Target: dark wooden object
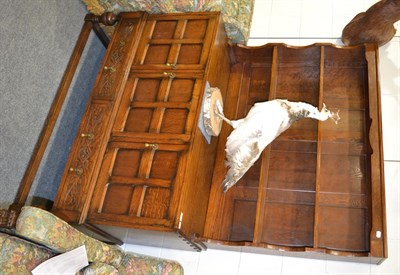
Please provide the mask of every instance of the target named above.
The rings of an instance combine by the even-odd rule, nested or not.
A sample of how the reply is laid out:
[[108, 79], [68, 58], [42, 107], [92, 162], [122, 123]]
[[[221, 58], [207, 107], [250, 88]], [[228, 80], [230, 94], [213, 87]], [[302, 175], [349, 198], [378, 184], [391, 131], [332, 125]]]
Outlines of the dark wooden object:
[[220, 88], [226, 94], [229, 72], [229, 58], [224, 29], [218, 13], [198, 13], [159, 15], [139, 13], [122, 13], [105, 56], [70, 155], [52, 211], [70, 222], [105, 225], [162, 231], [183, 237], [196, 251], [203, 248], [190, 240], [192, 236], [202, 235], [203, 231], [217, 142], [215, 137], [209, 145], [197, 126], [200, 114], [203, 94], [207, 82]]
[[295, 252], [305, 257], [328, 258], [378, 263], [387, 257], [382, 148], [380, 110], [380, 98], [377, 74], [377, 48], [373, 45], [343, 48], [323, 44], [304, 47], [288, 47], [282, 44], [271, 44], [259, 47], [233, 46], [232, 58], [236, 64], [232, 66], [228, 97], [225, 102], [226, 117], [237, 119], [244, 117], [255, 102], [281, 98], [310, 103], [321, 108], [323, 103], [333, 109], [339, 107], [341, 119], [337, 126], [333, 121], [319, 122], [311, 119], [297, 122], [267, 147], [260, 159], [232, 189], [224, 194], [221, 185], [227, 169], [224, 164], [224, 151], [226, 139], [231, 131], [230, 126], [224, 125], [219, 140], [216, 163], [209, 203], [204, 240], [211, 247], [228, 246], [233, 247], [237, 246], [243, 251], [259, 252], [284, 251], [288, 254]]
[[[77, 223], [113, 242], [119, 241], [101, 231], [103, 226], [125, 228], [131, 232], [128, 242], [158, 245], [152, 241], [162, 236], [162, 245], [199, 251], [209, 247], [234, 249], [262, 253], [299, 253], [305, 257], [336, 259], [378, 263], [387, 257], [379, 86], [377, 76], [377, 47], [373, 45], [339, 48], [324, 43], [307, 47], [288, 47], [282, 44], [271, 44], [259, 47], [227, 46], [223, 25], [217, 13], [202, 13], [151, 15], [139, 12], [121, 14], [95, 83], [71, 152], [52, 211], [70, 223]], [[225, 123], [219, 136], [207, 144], [198, 127], [203, 92], [207, 82], [221, 89], [227, 118], [243, 118], [254, 102], [277, 98], [308, 102], [320, 108], [324, 102], [331, 108], [339, 108], [342, 119], [339, 124], [306, 120], [298, 122], [269, 146], [260, 159], [241, 181], [225, 194], [220, 184], [226, 172], [224, 164], [226, 139], [231, 130]]]
[[375, 43], [381, 46], [385, 44], [391, 40], [395, 34], [396, 30], [393, 25], [396, 22], [400, 20], [400, 0], [381, 0], [372, 6], [365, 12], [357, 14], [344, 28], [342, 34], [342, 42], [346, 45], [356, 45], [366, 43]]

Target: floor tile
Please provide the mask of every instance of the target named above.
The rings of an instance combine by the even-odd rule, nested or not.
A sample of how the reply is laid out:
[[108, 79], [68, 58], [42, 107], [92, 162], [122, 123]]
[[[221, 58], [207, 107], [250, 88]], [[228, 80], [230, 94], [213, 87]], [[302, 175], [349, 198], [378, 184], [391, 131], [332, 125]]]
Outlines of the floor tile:
[[388, 43], [384, 45], [379, 48], [379, 78], [381, 85], [381, 95], [390, 95], [395, 96], [400, 94], [400, 47], [399, 38], [395, 37]]
[[400, 161], [400, 146], [399, 142], [400, 138], [400, 95], [384, 95], [381, 97], [382, 111], [382, 131], [383, 139], [384, 159], [391, 161]]
[[271, 14], [271, 9], [272, 1], [268, 0], [256, 0], [254, 4], [254, 10], [252, 18], [252, 22], [250, 34], [250, 37], [265, 37], [268, 35], [268, 31]]
[[326, 269], [326, 260], [318, 260], [301, 258], [293, 257], [283, 257], [282, 275], [294, 275], [292, 274], [301, 275], [320, 275], [325, 273]]
[[390, 162], [386, 161], [384, 166], [385, 172], [385, 182], [386, 204], [386, 209], [387, 231], [387, 236], [389, 240], [400, 240], [400, 185], [400, 162]]
[[300, 34], [300, 19], [301, 21], [300, 15], [288, 16], [284, 16], [272, 15], [271, 18], [271, 22], [269, 26], [268, 31], [267, 37], [278, 38], [298, 38]]
[[181, 264], [184, 269], [184, 271], [185, 275], [192, 275], [196, 274], [201, 253], [205, 253], [204, 252], [200, 252], [188, 251], [172, 249], [163, 248], [160, 253], [161, 258], [172, 259], [177, 261]]
[[371, 265], [369, 264], [357, 263], [353, 262], [333, 261], [327, 261], [326, 268], [326, 274], [333, 275], [366, 275], [371, 274]]
[[250, 274], [254, 275], [269, 274], [267, 275], [281, 274], [282, 266], [282, 256], [269, 255], [250, 253], [246, 253], [242, 252], [241, 255], [238, 274], [241, 275], [245, 275]]
[[305, 0], [302, 2], [301, 13], [301, 22], [300, 37], [315, 37], [328, 38], [332, 37], [332, 9], [329, 9], [332, 5], [329, 1], [309, 0]]
[[302, 1], [279, 0], [281, 1], [273, 1], [271, 8], [271, 14], [269, 27], [267, 37], [283, 37], [281, 38], [290, 37], [299, 37], [300, 32], [301, 18], [301, 7]]
[[388, 243], [388, 258], [384, 262], [379, 265], [372, 265], [371, 268], [371, 274], [382, 275], [396, 275], [400, 274], [400, 241], [398, 240], [390, 240]]
[[240, 252], [236, 252], [220, 250], [209, 249], [209, 250], [201, 252], [197, 271], [196, 275], [228, 275], [237, 274], [240, 261]]

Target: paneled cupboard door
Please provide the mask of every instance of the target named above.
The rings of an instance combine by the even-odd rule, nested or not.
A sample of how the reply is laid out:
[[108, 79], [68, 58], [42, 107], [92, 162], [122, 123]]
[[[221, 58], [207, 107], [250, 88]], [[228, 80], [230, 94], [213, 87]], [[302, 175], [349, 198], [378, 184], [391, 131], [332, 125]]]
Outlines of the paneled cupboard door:
[[152, 139], [164, 142], [166, 141], [176, 143], [188, 142], [190, 138], [193, 127], [201, 91], [203, 73], [188, 73], [177, 71], [171, 76], [162, 72], [140, 73], [131, 73], [113, 129], [112, 140], [136, 141]]
[[210, 50], [210, 45], [212, 41], [217, 17], [204, 14], [195, 13], [197, 14], [163, 15], [150, 15], [145, 25], [142, 38], [139, 47], [139, 51], [134, 61], [133, 69], [147, 70], [148, 69], [176, 69], [195, 70], [204, 69], [207, 62]]
[[[206, 81], [227, 83], [228, 75], [219, 76], [221, 80], [213, 81], [215, 77], [207, 78], [211, 61], [216, 66], [216, 58], [222, 58], [222, 54], [212, 56], [215, 37], [217, 33], [218, 13], [189, 13], [185, 14], [149, 15], [144, 24], [143, 30], [113, 126], [106, 153], [103, 159], [88, 215], [88, 222], [117, 226], [168, 231], [179, 231], [187, 236], [195, 232], [201, 234], [210, 184], [206, 179], [211, 179], [213, 155], [207, 153], [206, 160], [197, 160], [197, 157], [214, 150], [216, 142], [210, 147], [199, 132], [198, 121]], [[202, 187], [204, 191], [198, 192]], [[198, 173], [203, 175], [199, 178]]]
[[175, 192], [182, 183], [178, 180], [184, 172], [183, 166], [188, 145], [176, 145], [148, 143], [130, 143], [112, 142], [108, 147], [97, 183], [90, 215], [90, 220], [105, 219], [113, 224], [126, 225], [134, 224], [172, 227], [177, 206], [179, 192]]

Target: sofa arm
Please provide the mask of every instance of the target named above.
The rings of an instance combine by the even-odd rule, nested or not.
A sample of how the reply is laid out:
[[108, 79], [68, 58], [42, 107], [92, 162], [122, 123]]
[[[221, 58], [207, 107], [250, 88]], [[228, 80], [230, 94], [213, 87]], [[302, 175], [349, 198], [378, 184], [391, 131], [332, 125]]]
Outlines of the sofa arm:
[[156, 275], [160, 274], [167, 275], [177, 275], [184, 274], [183, 268], [178, 262], [150, 256], [141, 255], [136, 253], [128, 252], [124, 256], [120, 266], [117, 267], [120, 274], [152, 274]]
[[123, 252], [118, 246], [109, 245], [88, 236], [79, 231], [51, 213], [39, 208], [28, 206], [22, 208], [16, 224], [16, 233], [21, 235], [33, 241], [44, 245], [52, 249], [61, 253], [74, 249], [82, 245], [86, 246], [87, 255], [90, 262], [99, 262], [109, 264], [115, 266], [119, 266], [123, 256]]
[[78, 274], [81, 275], [101, 275], [105, 274], [110, 275], [115, 275], [120, 273], [118, 271], [114, 266], [103, 263], [91, 263], [90, 265], [82, 269]]

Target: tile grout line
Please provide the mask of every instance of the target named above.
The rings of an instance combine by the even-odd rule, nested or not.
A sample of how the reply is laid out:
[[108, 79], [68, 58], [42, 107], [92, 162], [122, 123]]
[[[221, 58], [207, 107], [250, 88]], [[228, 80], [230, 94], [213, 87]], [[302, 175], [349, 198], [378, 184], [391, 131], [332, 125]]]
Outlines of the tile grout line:
[[239, 254], [239, 258], [237, 270], [236, 274], [239, 275], [240, 267], [241, 266], [242, 250], [240, 250]]

